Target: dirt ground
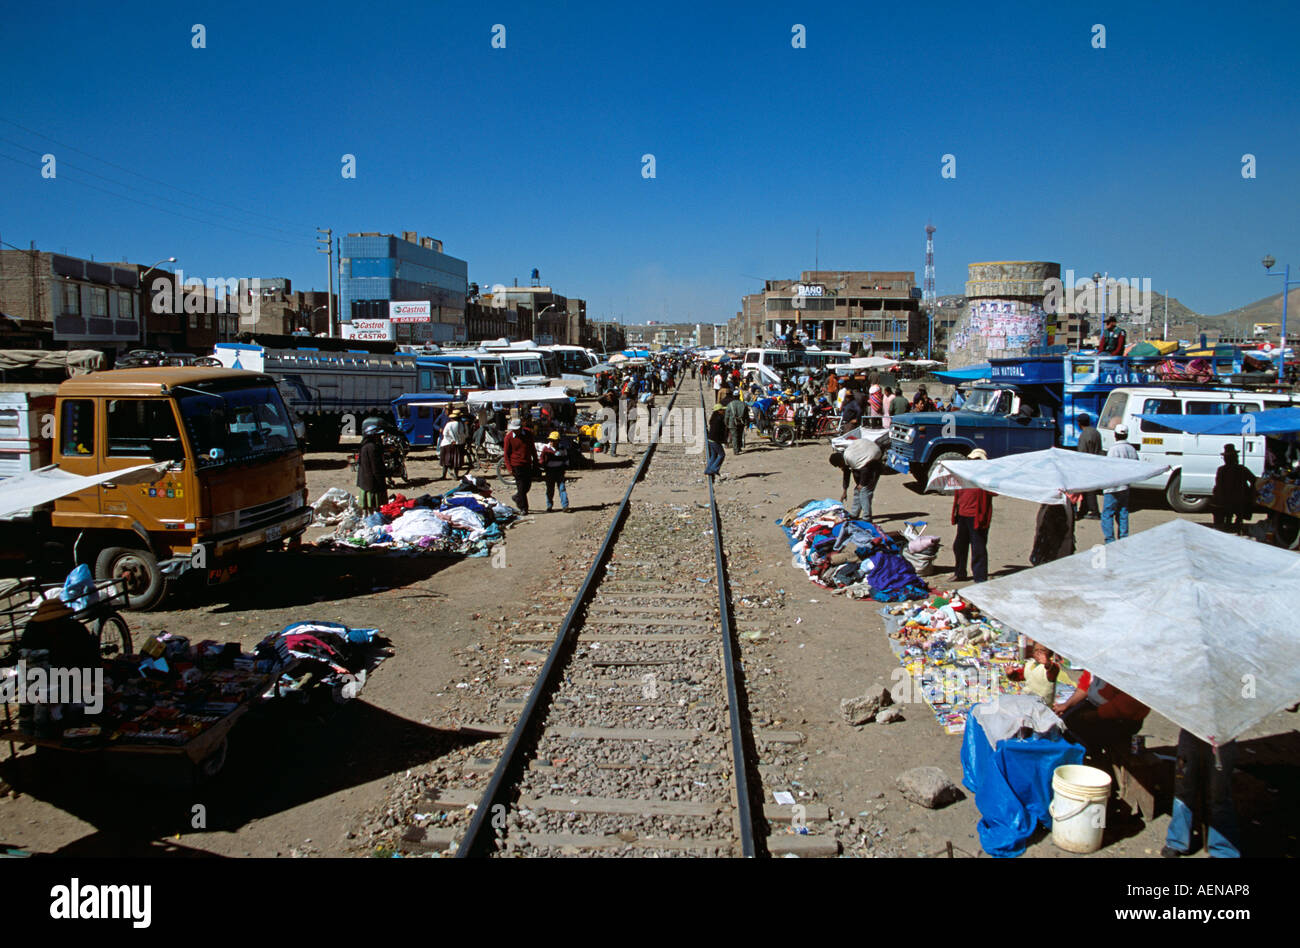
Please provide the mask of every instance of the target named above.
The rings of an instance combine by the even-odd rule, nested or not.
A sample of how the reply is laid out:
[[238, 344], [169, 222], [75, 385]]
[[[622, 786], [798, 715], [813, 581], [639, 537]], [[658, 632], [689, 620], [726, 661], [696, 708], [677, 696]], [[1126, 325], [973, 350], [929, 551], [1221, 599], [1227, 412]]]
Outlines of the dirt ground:
[[[316, 619], [382, 629], [396, 653], [372, 675], [357, 701], [285, 707], [246, 717], [233, 733], [226, 770], [210, 785], [192, 786], [188, 770], [174, 761], [44, 760], [28, 751], [0, 766], [0, 775], [15, 792], [0, 799], [0, 842], [32, 851], [103, 855], [354, 855], [365, 852], [366, 827], [391, 810], [390, 800], [412, 773], [473, 750], [481, 741], [456, 725], [490, 718], [488, 706], [478, 716], [464, 698], [469, 655], [505, 640], [511, 617], [532, 611], [545, 593], [581, 574], [628, 483], [634, 459], [621, 453], [569, 478], [574, 514], [544, 514], [540, 486], [532, 494], [533, 515], [508, 531], [504, 558], [396, 559], [368, 554], [323, 557], [305, 552], [266, 557], [237, 583], [171, 600], [162, 611], [130, 617], [137, 642], [157, 631], [252, 644], [293, 621]], [[890, 684], [894, 661], [876, 604], [844, 601], [791, 567], [786, 539], [774, 522], [786, 509], [807, 499], [839, 496], [839, 472], [828, 465], [822, 442], [777, 449], [751, 438], [752, 449], [727, 458], [718, 484], [746, 682], [753, 682], [749, 711], [759, 725], [803, 732], [797, 787], [763, 786], [770, 803], [772, 790], [809, 788], [835, 817], [870, 813], [890, 845], [879, 851], [905, 855], [980, 854], [973, 799], [934, 812], [907, 803], [894, 787], [894, 775], [912, 766], [935, 765], [960, 782], [960, 737], [946, 734], [924, 705], [906, 705], [902, 722], [851, 728], [839, 718], [839, 700]], [[1300, 810], [1297, 717], [1283, 713], [1264, 722], [1244, 737], [1236, 788], [1247, 854], [1295, 854]], [[946, 542], [932, 586], [951, 587], [950, 499], [919, 494], [908, 476], [886, 476], [877, 491], [874, 510], [886, 529], [923, 518]], [[1004, 575], [1027, 566], [1035, 510], [1028, 503], [998, 498], [990, 536], [990, 575]], [[1167, 811], [1148, 823], [1112, 816], [1105, 847], [1093, 858], [1157, 854], [1168, 822]], [[308, 482], [312, 497], [332, 486], [353, 487], [345, 449], [308, 457]], [[1143, 730], [1150, 750], [1171, 755], [1177, 728], [1153, 712]], [[412, 455], [413, 495], [439, 487], [432, 452]], [[1154, 496], [1132, 514], [1132, 531], [1146, 530], [1174, 517]], [[1100, 541], [1099, 523], [1085, 520], [1076, 532], [1081, 547]], [[1027, 852], [1034, 856], [1062, 856], [1041, 831]], [[779, 605], [748, 610], [744, 601]]]

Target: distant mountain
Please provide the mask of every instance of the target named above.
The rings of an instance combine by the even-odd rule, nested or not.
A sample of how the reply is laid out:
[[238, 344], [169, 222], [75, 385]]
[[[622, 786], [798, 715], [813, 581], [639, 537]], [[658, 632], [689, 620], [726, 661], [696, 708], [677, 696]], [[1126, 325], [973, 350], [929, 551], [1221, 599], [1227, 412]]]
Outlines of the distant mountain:
[[[1282, 292], [1259, 300], [1242, 307], [1207, 318], [1222, 321], [1227, 324], [1243, 323], [1280, 323], [1282, 308]], [[1300, 319], [1300, 287], [1290, 290], [1288, 302], [1288, 323], [1293, 319]], [[1289, 325], [1288, 336], [1293, 331]]]

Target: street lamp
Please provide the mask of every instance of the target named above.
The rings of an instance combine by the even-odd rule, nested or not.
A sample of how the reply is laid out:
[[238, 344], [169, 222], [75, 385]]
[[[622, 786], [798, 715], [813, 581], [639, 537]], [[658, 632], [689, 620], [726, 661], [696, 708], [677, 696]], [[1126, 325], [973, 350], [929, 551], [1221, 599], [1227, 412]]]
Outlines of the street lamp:
[[[1287, 343], [1287, 306], [1289, 291], [1292, 282], [1289, 278], [1289, 264], [1287, 264], [1282, 273], [1284, 280], [1282, 299], [1281, 330], [1281, 346], [1278, 359], [1278, 383], [1282, 384], [1285, 377], [1285, 362]], [[1272, 255], [1266, 255], [1261, 262], [1270, 275], [1279, 275], [1272, 273], [1272, 268], [1277, 262]], [[1300, 286], [1300, 279], [1294, 285]]]
[[548, 305], [536, 314], [534, 336], [535, 338], [540, 328], [540, 322], [542, 317], [548, 310], [558, 307], [557, 303], [548, 304]]
[[140, 295], [141, 303], [140, 326], [140, 344], [142, 349], [147, 346], [147, 320], [148, 310], [152, 307], [145, 307], [145, 286], [148, 275], [164, 263], [177, 263], [177, 257], [171, 256], [159, 260], [149, 267], [140, 277]]

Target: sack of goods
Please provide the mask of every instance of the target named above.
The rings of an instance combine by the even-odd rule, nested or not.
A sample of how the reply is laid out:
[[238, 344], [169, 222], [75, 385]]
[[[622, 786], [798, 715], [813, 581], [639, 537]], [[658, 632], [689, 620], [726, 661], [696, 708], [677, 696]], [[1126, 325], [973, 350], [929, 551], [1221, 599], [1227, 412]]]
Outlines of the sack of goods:
[[875, 440], [865, 437], [854, 440], [845, 448], [843, 453], [846, 464], [852, 469], [858, 470], [882, 458], [882, 450]]

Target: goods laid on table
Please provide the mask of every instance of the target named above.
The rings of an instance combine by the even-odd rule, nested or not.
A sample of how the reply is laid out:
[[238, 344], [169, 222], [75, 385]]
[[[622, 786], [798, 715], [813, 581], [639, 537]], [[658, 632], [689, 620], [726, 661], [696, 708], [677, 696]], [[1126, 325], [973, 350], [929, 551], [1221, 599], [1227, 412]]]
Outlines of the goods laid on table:
[[[1028, 691], [1018, 638], [954, 593], [943, 593], [922, 601], [882, 607], [891, 648], [908, 674], [905, 686], [911, 689], [911, 700], [922, 700], [930, 707], [938, 723], [950, 734], [963, 734], [970, 708], [1001, 695], [1019, 695]], [[1055, 682], [1056, 701], [1064, 701], [1074, 691], [1066, 671]]]
[[492, 499], [491, 489], [483, 478], [469, 475], [449, 493], [410, 498], [398, 493], [375, 513], [364, 516], [352, 495], [338, 488], [331, 488], [315, 503], [322, 523], [335, 526], [333, 535], [317, 541], [313, 549], [320, 551], [351, 551], [359, 549], [375, 549], [408, 554], [434, 554], [464, 556], [488, 556], [492, 542], [502, 539], [502, 527], [509, 525], [518, 515], [514, 509]]
[[794, 564], [816, 584], [844, 592], [855, 598], [870, 598], [884, 603], [911, 600], [927, 595], [930, 590], [903, 553], [909, 541], [901, 536], [887, 535], [869, 521], [851, 519], [847, 510], [837, 500], [808, 501], [790, 510], [777, 522], [785, 533], [794, 554]]
[[248, 654], [237, 644], [206, 640], [193, 644], [185, 637], [164, 632], [146, 638], [137, 654], [68, 666], [67, 630], [62, 628], [50, 649], [20, 648], [14, 654], [16, 665], [0, 670], [0, 688], [5, 696], [5, 739], [61, 750], [183, 754], [212, 774], [224, 762], [226, 737], [237, 720], [256, 703], [294, 693], [303, 699], [316, 684], [328, 688], [336, 702], [357, 696], [369, 673], [389, 655], [385, 640], [373, 629], [352, 629], [334, 622], [298, 622], [266, 637]]

